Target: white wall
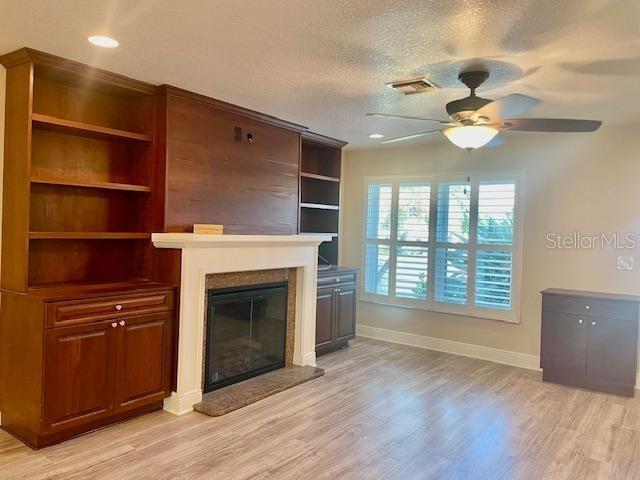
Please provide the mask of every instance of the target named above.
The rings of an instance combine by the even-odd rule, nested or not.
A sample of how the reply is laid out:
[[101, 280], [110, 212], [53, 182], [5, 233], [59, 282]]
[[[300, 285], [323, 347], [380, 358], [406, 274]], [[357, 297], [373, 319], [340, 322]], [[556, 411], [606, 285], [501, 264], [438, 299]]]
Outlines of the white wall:
[[[474, 152], [468, 160], [470, 170], [521, 169], [525, 171], [524, 235], [521, 292], [521, 323], [515, 324], [360, 302], [358, 306], [358, 323], [365, 325], [471, 344], [535, 355], [539, 354], [541, 305], [540, 290], [552, 287], [636, 294], [640, 294], [640, 265], [639, 248], [621, 253], [613, 249], [579, 250], [553, 250], [545, 247], [547, 232], [635, 232], [640, 247], [640, 137], [637, 128], [630, 127], [619, 129], [604, 127], [594, 134], [574, 134], [510, 133], [503, 146]], [[436, 143], [412, 147], [347, 151], [343, 165], [343, 183], [341, 253], [342, 265], [362, 267], [364, 221], [364, 176], [399, 174], [422, 174], [463, 171], [467, 158], [466, 153], [442, 139]], [[636, 268], [632, 272], [616, 270], [617, 254], [635, 256]]]

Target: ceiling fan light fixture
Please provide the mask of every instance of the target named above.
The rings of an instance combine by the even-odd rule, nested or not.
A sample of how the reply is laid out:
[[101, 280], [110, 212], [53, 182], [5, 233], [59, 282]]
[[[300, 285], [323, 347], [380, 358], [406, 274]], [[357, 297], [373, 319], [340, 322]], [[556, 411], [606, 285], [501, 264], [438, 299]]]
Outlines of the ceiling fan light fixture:
[[498, 129], [492, 127], [480, 125], [474, 125], [470, 126], [465, 126], [451, 127], [443, 130], [443, 134], [455, 145], [461, 148], [469, 150], [480, 148], [488, 143], [499, 133]]

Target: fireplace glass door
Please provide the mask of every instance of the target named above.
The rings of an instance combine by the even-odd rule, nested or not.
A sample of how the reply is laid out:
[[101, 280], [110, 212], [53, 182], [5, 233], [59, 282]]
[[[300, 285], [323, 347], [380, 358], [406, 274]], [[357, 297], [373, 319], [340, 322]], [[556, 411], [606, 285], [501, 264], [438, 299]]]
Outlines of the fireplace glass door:
[[209, 290], [206, 335], [205, 372], [204, 391], [210, 391], [284, 366], [285, 345], [287, 318], [287, 282], [238, 288]]

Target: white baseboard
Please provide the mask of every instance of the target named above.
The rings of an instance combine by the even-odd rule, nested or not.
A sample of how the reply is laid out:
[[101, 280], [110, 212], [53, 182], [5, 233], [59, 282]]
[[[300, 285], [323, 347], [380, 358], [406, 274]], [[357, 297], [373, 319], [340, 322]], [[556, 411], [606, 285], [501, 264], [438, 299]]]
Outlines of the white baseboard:
[[313, 352], [309, 352], [303, 355], [302, 364], [304, 366], [317, 366], [316, 360], [316, 356], [315, 351]]
[[164, 403], [163, 408], [164, 410], [177, 416], [180, 416], [193, 411], [193, 405], [202, 401], [203, 394], [202, 390], [199, 390], [181, 394], [180, 395], [175, 392], [172, 392], [170, 397], [164, 399]]
[[540, 371], [539, 355], [535, 355], [499, 349], [432, 337], [358, 324], [356, 331], [359, 336], [432, 350], [485, 360], [507, 365], [533, 370]]

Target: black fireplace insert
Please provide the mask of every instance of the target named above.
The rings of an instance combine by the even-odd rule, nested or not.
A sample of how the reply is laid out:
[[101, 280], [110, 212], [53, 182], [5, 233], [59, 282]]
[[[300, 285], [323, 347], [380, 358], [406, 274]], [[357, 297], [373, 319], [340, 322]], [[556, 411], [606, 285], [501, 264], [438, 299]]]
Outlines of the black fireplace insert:
[[221, 289], [211, 289], [207, 291], [208, 306], [206, 332], [205, 372], [204, 391], [208, 392], [276, 369], [284, 367], [287, 317], [288, 282], [273, 283]]

